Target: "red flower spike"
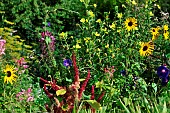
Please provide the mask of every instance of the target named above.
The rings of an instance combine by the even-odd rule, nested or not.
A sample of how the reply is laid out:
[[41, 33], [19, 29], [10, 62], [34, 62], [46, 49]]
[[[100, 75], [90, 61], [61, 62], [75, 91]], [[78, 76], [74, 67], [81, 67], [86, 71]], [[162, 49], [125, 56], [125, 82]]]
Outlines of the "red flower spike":
[[40, 76], [40, 80], [44, 82], [45, 84], [49, 84], [49, 82], [41, 77]]
[[74, 79], [74, 83], [76, 84], [80, 84], [79, 79], [79, 72], [76, 62], [76, 57], [74, 52], [72, 55], [72, 57], [73, 65], [75, 74]]
[[102, 92], [102, 93], [97, 100], [97, 102], [100, 102], [103, 97], [105, 93], [106, 92]]
[[78, 99], [80, 100], [82, 96], [82, 94], [84, 91], [86, 87], [88, 80], [89, 82], [90, 76], [90, 70], [88, 70], [88, 74], [85, 80], [81, 86], [80, 91], [79, 89]]
[[51, 112], [51, 110], [48, 105], [49, 104], [45, 104], [45, 107], [48, 112]]
[[94, 100], [95, 97], [94, 92], [94, 85], [92, 85], [91, 94], [91, 98], [89, 99]]

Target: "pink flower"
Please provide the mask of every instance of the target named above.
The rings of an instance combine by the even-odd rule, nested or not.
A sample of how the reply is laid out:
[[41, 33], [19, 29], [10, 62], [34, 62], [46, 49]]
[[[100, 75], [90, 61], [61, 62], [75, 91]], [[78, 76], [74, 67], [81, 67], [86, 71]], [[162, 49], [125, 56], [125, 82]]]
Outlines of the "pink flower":
[[33, 101], [34, 99], [35, 98], [31, 96], [27, 98], [27, 102]]
[[5, 54], [5, 51], [4, 53], [5, 50], [5, 46], [4, 48], [6, 41], [7, 40], [2, 40], [4, 39], [0, 40], [0, 55]]
[[30, 88], [28, 88], [27, 93], [31, 93], [32, 91], [32, 89]]

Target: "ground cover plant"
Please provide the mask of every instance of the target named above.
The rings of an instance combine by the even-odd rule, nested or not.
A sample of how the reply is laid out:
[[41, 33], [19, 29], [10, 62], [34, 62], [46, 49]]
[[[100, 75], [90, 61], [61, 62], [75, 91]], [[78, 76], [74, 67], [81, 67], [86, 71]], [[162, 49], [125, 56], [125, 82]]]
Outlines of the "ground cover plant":
[[[140, 1], [134, 0], [107, 0], [103, 1], [99, 0], [59, 0], [55, 2], [50, 2], [42, 0], [38, 1], [36, 0], [20, 1], [18, 0], [9, 2], [4, 0], [0, 4], [0, 13], [1, 17], [0, 32], [0, 83], [2, 87], [0, 89], [0, 112], [5, 113], [40, 113], [44, 112], [55, 113], [129, 113], [150, 113], [148, 112], [165, 113], [170, 112], [170, 105], [169, 100], [170, 94], [169, 89], [170, 85], [169, 80], [170, 56], [169, 41], [169, 15], [167, 6], [156, 0], [144, 0]], [[24, 7], [27, 5], [31, 7], [28, 8]]]

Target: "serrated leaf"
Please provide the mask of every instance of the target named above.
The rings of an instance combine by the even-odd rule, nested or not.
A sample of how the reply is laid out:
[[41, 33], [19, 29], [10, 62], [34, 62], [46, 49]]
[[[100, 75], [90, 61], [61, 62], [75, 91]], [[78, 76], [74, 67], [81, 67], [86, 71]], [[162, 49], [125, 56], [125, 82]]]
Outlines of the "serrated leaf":
[[59, 89], [61, 90], [57, 90], [56, 93], [57, 96], [62, 95], [63, 95], [67, 92], [66, 91], [65, 89]]
[[101, 108], [100, 102], [99, 104], [96, 100], [85, 100], [83, 101], [88, 102], [88, 104], [92, 105], [90, 106], [97, 110], [100, 110]]

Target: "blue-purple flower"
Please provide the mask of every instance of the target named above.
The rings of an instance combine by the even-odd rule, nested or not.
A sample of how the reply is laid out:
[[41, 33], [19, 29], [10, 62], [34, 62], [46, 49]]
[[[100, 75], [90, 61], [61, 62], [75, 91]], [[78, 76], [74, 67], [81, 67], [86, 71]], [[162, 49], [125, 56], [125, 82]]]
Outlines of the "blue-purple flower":
[[126, 71], [124, 70], [123, 70], [119, 73], [121, 73], [121, 75], [125, 76], [126, 75]]
[[63, 61], [63, 65], [66, 67], [68, 67], [72, 65], [72, 61], [70, 59], [66, 59]]
[[158, 76], [162, 79], [163, 78], [167, 78], [169, 74], [169, 69], [165, 66], [160, 66], [157, 70], [157, 72]]
[[51, 23], [49, 22], [47, 24], [50, 28]]
[[162, 85], [166, 85], [168, 83], [169, 79], [169, 72], [170, 72], [168, 68], [165, 66], [160, 66], [159, 68], [158, 66], [157, 73], [160, 79], [161, 77], [162, 81]]

